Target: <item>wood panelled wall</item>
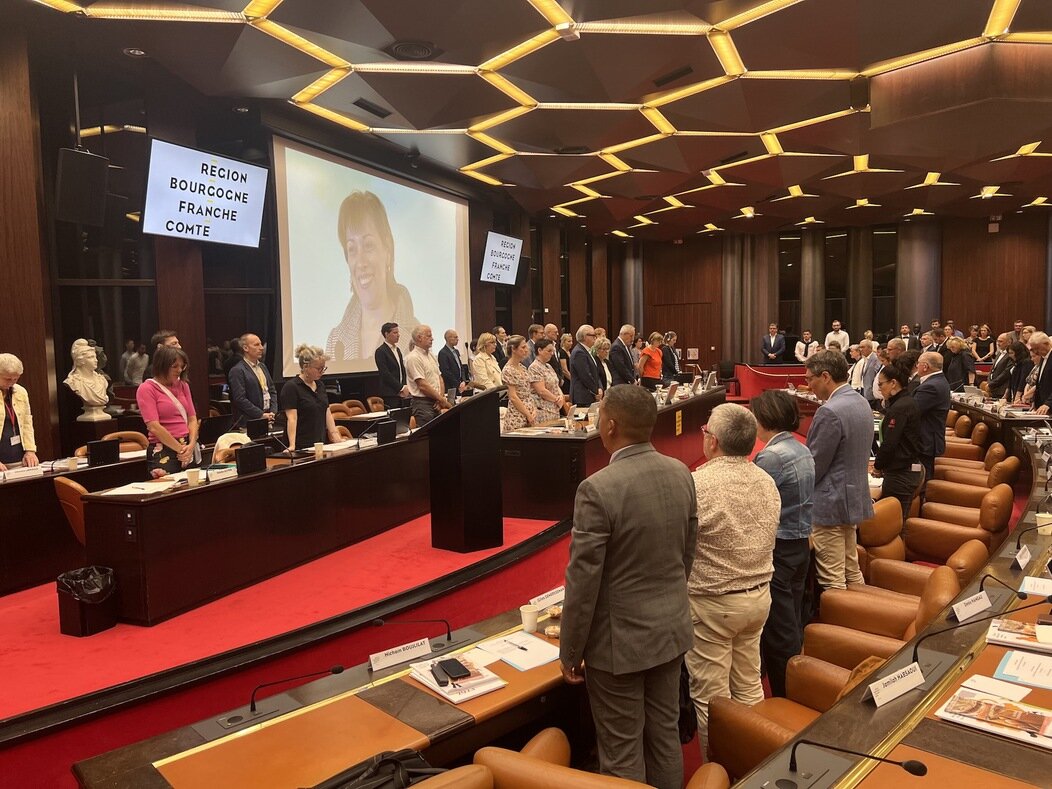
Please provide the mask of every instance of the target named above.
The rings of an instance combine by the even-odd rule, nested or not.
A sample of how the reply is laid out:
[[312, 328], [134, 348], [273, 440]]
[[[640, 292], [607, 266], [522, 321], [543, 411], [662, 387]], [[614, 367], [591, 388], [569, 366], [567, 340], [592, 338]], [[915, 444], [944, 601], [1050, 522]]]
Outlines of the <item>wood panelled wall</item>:
[[643, 249], [644, 321], [637, 329], [646, 336], [653, 331], [675, 331], [678, 336], [677, 348], [682, 349], [682, 358], [686, 361], [687, 347], [699, 348], [698, 364], [707, 368], [719, 361], [722, 344], [721, 327], [721, 305], [723, 238], [694, 238], [681, 244], [659, 243], [646, 244]]
[[[998, 233], [989, 233], [986, 219], [945, 219], [942, 230], [942, 261], [941, 320], [953, 319], [958, 328], [964, 329], [971, 324], [989, 323], [993, 334], [1010, 330], [1016, 318], [1042, 328], [1046, 307], [1046, 266], [1049, 240], [1047, 212], [1034, 210], [1030, 213], [1005, 215]], [[925, 316], [923, 322], [926, 326], [931, 317]]]

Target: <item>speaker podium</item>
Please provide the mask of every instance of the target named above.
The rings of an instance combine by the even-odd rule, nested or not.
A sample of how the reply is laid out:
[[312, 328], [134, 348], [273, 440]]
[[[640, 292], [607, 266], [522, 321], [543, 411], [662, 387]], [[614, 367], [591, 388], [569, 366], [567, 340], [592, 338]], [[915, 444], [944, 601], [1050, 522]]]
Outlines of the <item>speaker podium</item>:
[[432, 547], [464, 553], [501, 546], [503, 542], [503, 510], [500, 453], [500, 395], [507, 389], [500, 386], [466, 398], [415, 432], [411, 440], [426, 436], [429, 440]]

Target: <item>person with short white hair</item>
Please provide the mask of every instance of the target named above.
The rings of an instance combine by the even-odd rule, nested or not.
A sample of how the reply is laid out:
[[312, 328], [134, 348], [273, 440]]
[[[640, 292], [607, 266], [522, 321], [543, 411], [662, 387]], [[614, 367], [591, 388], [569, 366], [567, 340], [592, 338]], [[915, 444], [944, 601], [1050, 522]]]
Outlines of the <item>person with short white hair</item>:
[[0, 353], [0, 393], [4, 404], [2, 432], [0, 430], [0, 472], [5, 471], [10, 467], [24, 465], [28, 467], [38, 466], [39, 462], [36, 452], [36, 445], [29, 399], [27, 390], [17, 383], [24, 370], [21, 360], [15, 355], [8, 353]]
[[429, 422], [442, 411], [452, 407], [442, 389], [442, 382], [439, 363], [431, 351], [433, 336], [431, 326], [419, 325], [411, 330], [413, 348], [407, 355], [405, 363], [407, 378], [407, 383], [412, 400], [412, 414], [416, 419], [416, 423], [419, 428]]
[[577, 406], [589, 406], [602, 397], [597, 363], [590, 351], [597, 339], [594, 327], [588, 324], [582, 324], [576, 332], [577, 345], [572, 349], [570, 361], [571, 383], [571, 401]]

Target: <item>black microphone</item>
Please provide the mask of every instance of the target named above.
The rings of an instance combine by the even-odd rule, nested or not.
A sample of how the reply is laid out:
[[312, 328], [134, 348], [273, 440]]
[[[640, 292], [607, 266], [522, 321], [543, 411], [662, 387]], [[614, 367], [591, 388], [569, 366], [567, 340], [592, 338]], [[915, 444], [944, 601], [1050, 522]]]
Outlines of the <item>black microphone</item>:
[[298, 676], [291, 677], [258, 685], [253, 690], [250, 699], [250, 713], [256, 713], [256, 695], [259, 690], [270, 686], [307, 679], [330, 674], [341, 674], [345, 668], [341, 665], [335, 665], [329, 669]]
[[380, 423], [390, 417], [386, 415], [376, 419], [369, 423], [365, 429], [358, 434], [357, 439], [357, 448], [360, 449], [360, 445], [361, 439], [378, 426], [379, 422]]
[[1052, 603], [1052, 594], [1034, 603], [1014, 609], [1010, 612], [1003, 612], [990, 615], [976, 619], [970, 619], [955, 626], [931, 632], [919, 638], [915, 644], [912, 655], [912, 662], [918, 662], [918, 652], [920, 644], [926, 640], [937, 635], [948, 632], [983, 621], [987, 621], [998, 618], [1005, 618], [1010, 614], [1047, 604]]
[[410, 620], [393, 620], [389, 622], [382, 618], [377, 618], [372, 621], [372, 625], [378, 627], [388, 624], [415, 624], [438, 623], [444, 624], [446, 628], [446, 643], [452, 642], [452, 631], [450, 623], [444, 619]]
[[1041, 525], [1030, 526], [1019, 531], [1017, 538], [1015, 547], [1017, 554], [1021, 547], [1021, 539], [1024, 534], [1038, 529]]
[[982, 578], [979, 585], [979, 591], [983, 593], [986, 580], [992, 580], [1013, 592], [1018, 599], [1023, 600], [1028, 599], [1028, 594], [1020, 590], [1015, 589], [991, 574], [987, 573]]
[[290, 448], [287, 444], [278, 437], [278, 434], [269, 434], [268, 437], [272, 439], [282, 447], [286, 452], [290, 460], [290, 465], [294, 465], [295, 459], [295, 451]]
[[806, 745], [873, 760], [901, 767], [912, 775], [920, 777], [927, 775], [927, 768], [925, 764], [917, 760], [912, 760], [897, 761], [810, 740], [803, 739], [795, 742], [790, 753], [789, 772], [797, 772], [796, 750], [801, 745]]

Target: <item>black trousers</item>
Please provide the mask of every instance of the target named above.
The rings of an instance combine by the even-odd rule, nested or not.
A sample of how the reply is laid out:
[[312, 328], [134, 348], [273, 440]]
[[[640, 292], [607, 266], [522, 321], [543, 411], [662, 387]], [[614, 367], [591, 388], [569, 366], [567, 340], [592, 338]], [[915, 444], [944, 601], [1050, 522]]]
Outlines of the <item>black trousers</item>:
[[882, 498], [892, 497], [898, 499], [902, 507], [903, 527], [903, 538], [905, 535], [905, 523], [909, 515], [909, 511], [912, 500], [912, 495], [921, 478], [921, 472], [903, 471], [887, 471], [883, 475]]
[[771, 608], [761, 636], [761, 655], [773, 696], [785, 697], [785, 676], [788, 660], [802, 651], [804, 616], [804, 591], [810, 559], [809, 539], [805, 538], [795, 539], [777, 539], [773, 555], [774, 573], [771, 582]]

